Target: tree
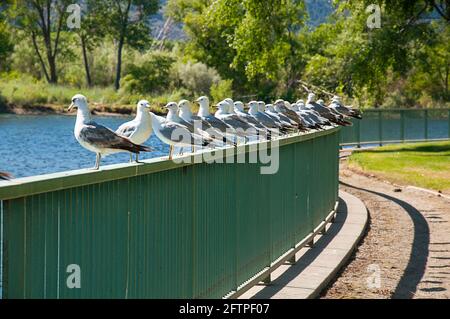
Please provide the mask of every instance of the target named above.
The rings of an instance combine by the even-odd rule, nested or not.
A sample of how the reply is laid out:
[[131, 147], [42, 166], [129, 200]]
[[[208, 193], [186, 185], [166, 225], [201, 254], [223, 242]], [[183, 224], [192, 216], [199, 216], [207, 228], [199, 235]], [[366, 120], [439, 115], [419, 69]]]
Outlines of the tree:
[[149, 16], [156, 13], [159, 8], [159, 0], [109, 0], [105, 2], [108, 7], [107, 22], [109, 30], [113, 37], [117, 42], [117, 57], [115, 85], [116, 90], [120, 89], [120, 85], [122, 66], [122, 54], [124, 45], [127, 44], [131, 47], [142, 49], [151, 45]]
[[217, 69], [222, 76], [233, 80], [234, 85], [241, 90], [251, 88], [263, 91], [268, 87], [272, 89], [279, 80], [282, 73], [285, 77], [284, 86], [286, 91], [293, 88], [298, 74], [297, 53], [298, 43], [296, 35], [302, 26], [306, 16], [304, 1], [294, 0], [261, 1], [255, 0], [219, 0], [215, 1], [201, 0], [170, 0], [167, 5], [166, 14], [183, 23], [186, 32], [191, 40], [187, 47], [188, 52], [195, 58]]
[[9, 8], [9, 13], [15, 22], [15, 26], [22, 29], [29, 37], [40, 62], [42, 70], [46, 79], [49, 83], [56, 84], [58, 80], [57, 67], [57, 59], [60, 47], [61, 35], [65, 22], [67, 16], [66, 7], [73, 1], [69, 0], [16, 0]]
[[1, 21], [0, 22], [0, 71], [1, 71], [8, 68], [6, 64], [7, 58], [11, 53], [12, 52], [14, 47], [10, 36], [10, 31], [9, 27], [5, 22]]
[[74, 29], [80, 40], [86, 77], [86, 82], [88, 86], [93, 86], [88, 56], [88, 52], [94, 48], [100, 40], [104, 39], [106, 32], [106, 26], [104, 22], [107, 9], [104, 1], [86, 0], [82, 5], [82, 23], [80, 23], [80, 28], [76, 28]]

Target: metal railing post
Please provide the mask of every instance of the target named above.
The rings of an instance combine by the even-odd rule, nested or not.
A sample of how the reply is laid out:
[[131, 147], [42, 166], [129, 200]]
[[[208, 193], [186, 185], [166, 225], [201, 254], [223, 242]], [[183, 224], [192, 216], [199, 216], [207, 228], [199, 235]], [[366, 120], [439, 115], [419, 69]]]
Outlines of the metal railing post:
[[357, 148], [360, 148], [361, 146], [361, 130], [360, 121], [355, 122], [357, 123]]
[[405, 112], [406, 111], [402, 110], [400, 112], [400, 138], [403, 143], [405, 142]]
[[450, 110], [448, 110], [448, 116], [447, 114], [448, 118], [448, 138], [450, 138]]
[[382, 132], [382, 112], [380, 109], [378, 112], [378, 120], [379, 124], [378, 122], [379, 136], [379, 145], [381, 146], [383, 145], [382, 140], [383, 137]]

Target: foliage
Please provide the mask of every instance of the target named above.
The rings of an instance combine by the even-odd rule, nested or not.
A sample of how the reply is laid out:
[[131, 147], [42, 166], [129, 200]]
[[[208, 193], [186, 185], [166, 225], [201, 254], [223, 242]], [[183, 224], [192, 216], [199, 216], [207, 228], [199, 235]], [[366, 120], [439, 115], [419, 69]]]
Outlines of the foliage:
[[233, 96], [232, 81], [233, 80], [222, 80], [217, 83], [212, 85], [211, 88], [211, 92], [210, 94], [213, 99], [214, 102], [218, 102], [226, 98]]
[[146, 94], [161, 93], [170, 86], [171, 78], [170, 79], [172, 65], [175, 61], [174, 58], [169, 55], [162, 52], [156, 52], [144, 56], [142, 61], [136, 64], [130, 64], [128, 74], [122, 80], [122, 88], [125, 92]]
[[8, 68], [8, 59], [7, 59], [11, 53], [12, 53], [14, 48], [10, 34], [10, 27], [5, 22], [1, 21], [0, 22], [0, 71], [9, 69]]
[[177, 63], [174, 68], [174, 72], [176, 77], [174, 80], [178, 82], [183, 87], [187, 89], [191, 96], [209, 95], [211, 86], [217, 84], [221, 79], [221, 78], [216, 70], [212, 68], [209, 68], [204, 64], [200, 62], [194, 63], [189, 61], [186, 63]]

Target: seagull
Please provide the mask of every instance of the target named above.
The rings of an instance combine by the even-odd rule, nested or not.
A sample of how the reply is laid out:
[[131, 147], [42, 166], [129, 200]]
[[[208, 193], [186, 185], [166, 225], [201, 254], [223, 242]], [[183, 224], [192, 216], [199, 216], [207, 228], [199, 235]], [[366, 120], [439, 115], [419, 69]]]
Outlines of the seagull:
[[355, 118], [359, 119], [363, 119], [362, 118], [360, 111], [347, 106], [342, 105], [341, 100], [339, 96], [334, 96], [331, 103], [328, 107], [331, 109], [333, 109], [337, 112], [346, 116]]
[[[222, 142], [217, 140], [210, 136], [207, 132], [203, 131], [199, 128], [192, 122], [186, 121], [180, 117], [177, 113], [179, 108], [177, 102], [170, 102], [164, 107], [169, 110], [165, 119], [170, 122], [174, 122], [185, 126], [189, 131], [192, 134], [196, 137], [200, 137], [204, 139], [208, 144], [208, 145], [213, 144], [219, 146]], [[182, 104], [188, 102], [187, 100], [181, 100], [180, 103]], [[196, 146], [192, 145], [192, 152], [195, 152], [195, 147]]]
[[217, 105], [218, 109], [214, 116], [219, 119], [223, 121], [238, 131], [242, 131], [247, 137], [254, 137], [258, 134], [258, 130], [253, 126], [244, 120], [240, 118], [237, 114], [232, 114], [228, 111], [230, 107], [229, 102], [224, 100]]
[[352, 123], [345, 120], [340, 116], [338, 116], [331, 111], [330, 109], [315, 102], [315, 94], [311, 92], [308, 96], [308, 101], [307, 99], [306, 107], [315, 111], [319, 113], [320, 115], [328, 120], [333, 123], [344, 126], [350, 126], [353, 124]]
[[150, 112], [152, 119], [153, 131], [155, 134], [161, 141], [170, 146], [169, 155], [169, 160], [173, 159], [172, 158], [173, 149], [175, 146], [180, 147], [191, 147], [195, 145], [203, 146], [207, 146], [209, 143], [200, 136], [196, 134], [191, 133], [188, 128], [184, 125], [168, 120], [163, 117], [157, 115], [152, 112]]
[[262, 105], [256, 101], [251, 101], [248, 103], [249, 109], [248, 114], [249, 114], [262, 124], [272, 132], [279, 134], [279, 132], [286, 133], [290, 132], [289, 131], [286, 127], [284, 127], [278, 122], [269, 115], [264, 112], [259, 111], [259, 107]]
[[151, 152], [150, 148], [146, 146], [135, 144], [127, 138], [123, 137], [106, 127], [99, 124], [92, 120], [86, 98], [82, 94], [73, 95], [72, 102], [67, 110], [70, 111], [74, 108], [77, 108], [77, 117], [74, 132], [75, 137], [80, 144], [80, 145], [96, 154], [96, 163], [94, 169], [98, 171], [102, 156], [120, 152], [128, 152], [138, 154], [141, 152]]
[[229, 136], [237, 135], [246, 139], [246, 135], [241, 132], [236, 131], [235, 129], [223, 121], [210, 114], [209, 107], [209, 99], [205, 96], [197, 98], [196, 102], [199, 103], [199, 107], [198, 116], [206, 121], [214, 128], [220, 131], [228, 137]]
[[[152, 132], [151, 117], [148, 111], [150, 104], [147, 100], [140, 100], [137, 105], [137, 110], [136, 117], [131, 121], [122, 124], [116, 131], [117, 135], [128, 138], [132, 142], [139, 145], [145, 143], [150, 137]], [[136, 154], [136, 163], [139, 163], [139, 154]], [[132, 162], [132, 153], [130, 153], [130, 162]]]
[[267, 114], [282, 124], [282, 125], [291, 129], [298, 129], [298, 125], [289, 118], [282, 113], [280, 112], [275, 111], [274, 107], [271, 103], [266, 105], [265, 113]]
[[207, 134], [211, 138], [218, 140], [222, 140], [225, 143], [230, 144], [234, 146], [236, 144], [232, 140], [226, 137], [219, 129], [215, 128], [207, 121], [199, 116], [192, 114], [190, 102], [186, 100], [181, 100], [178, 104], [179, 113], [178, 115], [185, 121], [195, 126], [198, 125], [200, 130]]
[[288, 117], [291, 121], [295, 123], [299, 130], [304, 131], [307, 129], [306, 123], [293, 111], [289, 109], [286, 106], [285, 101], [279, 99], [277, 100], [276, 100], [274, 104], [275, 110], [276, 111], [283, 114]]
[[313, 120], [315, 122], [320, 124], [321, 125], [326, 125], [330, 126], [332, 125], [330, 121], [323, 117], [317, 112], [312, 109], [309, 109], [305, 104], [303, 100], [298, 100], [296, 104], [299, 110], [299, 112], [307, 114], [309, 118]]
[[0, 180], [11, 180], [9, 179], [13, 178], [12, 175], [6, 172], [0, 172]]
[[261, 130], [267, 130], [267, 127], [266, 127], [260, 122], [252, 116], [244, 111], [244, 106], [243, 102], [239, 101], [238, 101], [234, 103], [234, 107], [233, 108], [234, 114], [236, 114], [243, 120], [247, 122], [257, 128]]

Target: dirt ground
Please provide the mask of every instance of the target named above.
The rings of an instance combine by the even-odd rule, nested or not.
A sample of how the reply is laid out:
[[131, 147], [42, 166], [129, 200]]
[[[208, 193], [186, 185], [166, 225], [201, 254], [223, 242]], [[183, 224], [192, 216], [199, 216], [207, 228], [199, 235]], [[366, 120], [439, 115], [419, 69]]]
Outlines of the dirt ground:
[[343, 190], [357, 196], [364, 202], [369, 211], [370, 225], [365, 237], [351, 260], [334, 283], [323, 293], [322, 298], [450, 298], [450, 199], [406, 187], [401, 187], [348, 168], [344, 159], [341, 164], [341, 186]]

